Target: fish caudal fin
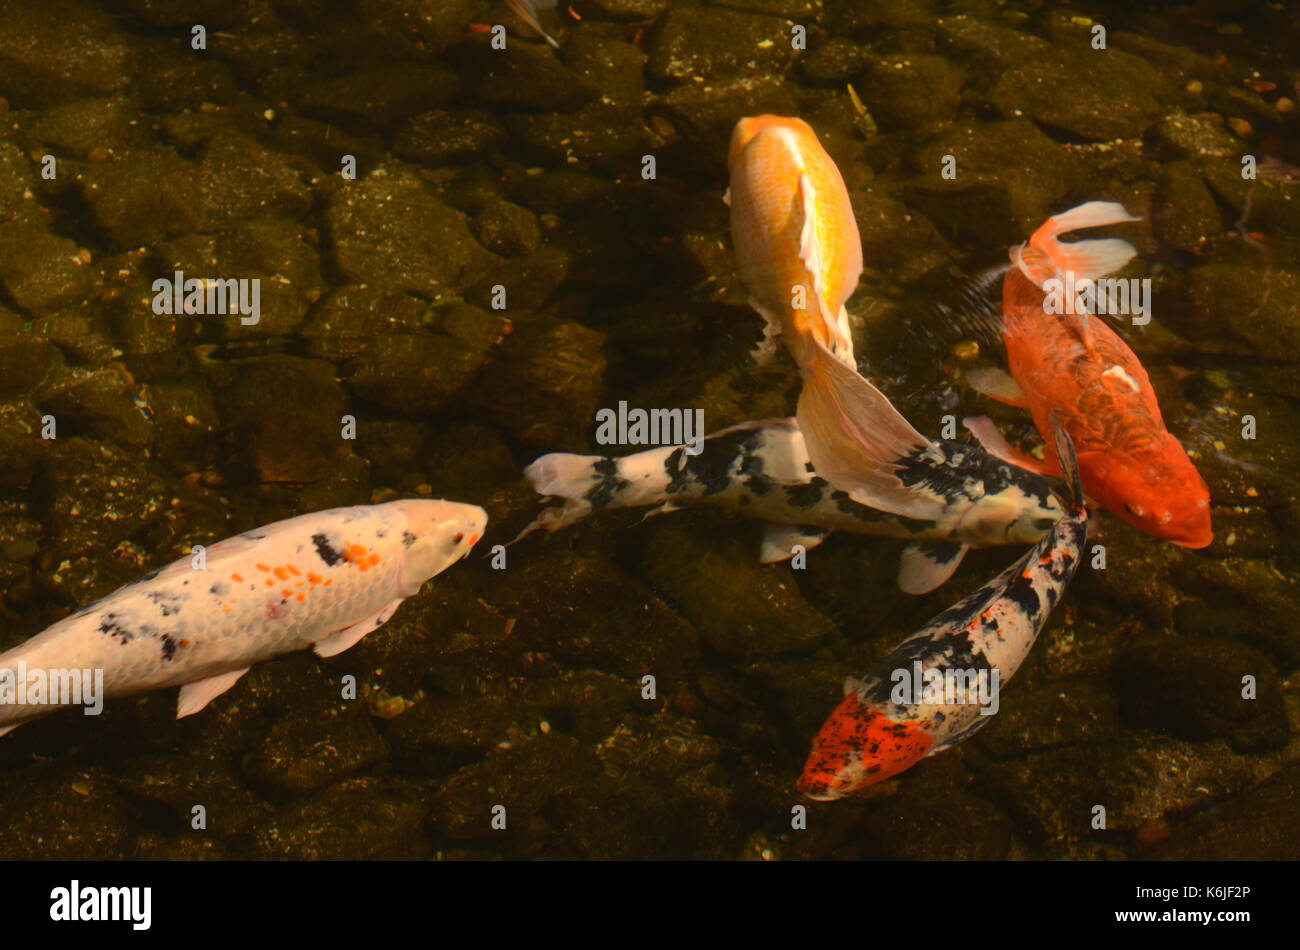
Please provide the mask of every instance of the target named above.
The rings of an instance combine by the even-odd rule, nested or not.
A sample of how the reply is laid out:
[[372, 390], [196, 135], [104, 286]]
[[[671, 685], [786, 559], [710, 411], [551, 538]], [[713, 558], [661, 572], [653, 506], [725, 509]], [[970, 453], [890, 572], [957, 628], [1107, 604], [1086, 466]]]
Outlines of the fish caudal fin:
[[1073, 443], [1063, 424], [1055, 412], [1050, 412], [1048, 418], [1053, 429], [1054, 445], [1058, 462], [1063, 473], [1068, 497], [1064, 498], [1067, 508], [1077, 515], [1086, 510], [1086, 502], [1081, 480], [1076, 453]]
[[[1142, 220], [1129, 214], [1122, 204], [1115, 202], [1094, 201], [1083, 204], [1050, 218], [1030, 238], [1029, 245], [1044, 254], [1055, 269], [1062, 272], [1072, 271], [1076, 280], [1082, 278], [1095, 279], [1119, 270], [1136, 255], [1136, 249], [1127, 241], [1120, 239], [1096, 239], [1065, 243], [1056, 240], [1059, 235], [1081, 229]], [[1034, 279], [1021, 262], [1020, 267], [1027, 277]]]
[[799, 399], [797, 417], [815, 473], [861, 504], [899, 515], [924, 519], [937, 517], [942, 503], [921, 496], [898, 478], [897, 466], [908, 458], [933, 448], [932, 443], [915, 430], [880, 391], [814, 340], [812, 358], [804, 368], [804, 380]]

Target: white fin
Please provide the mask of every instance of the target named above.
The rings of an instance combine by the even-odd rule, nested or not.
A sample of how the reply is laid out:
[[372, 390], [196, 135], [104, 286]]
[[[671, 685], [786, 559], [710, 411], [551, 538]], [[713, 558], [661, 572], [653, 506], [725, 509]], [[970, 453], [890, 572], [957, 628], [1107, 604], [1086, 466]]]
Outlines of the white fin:
[[989, 366], [983, 366], [965, 370], [964, 375], [969, 385], [978, 392], [1004, 403], [1022, 408], [1027, 408], [1027, 400], [1022, 389], [1010, 374], [1000, 368]]
[[1036, 231], [1028, 243], [1046, 255], [1054, 268], [1059, 271], [1073, 271], [1076, 279], [1083, 278], [1095, 279], [1120, 270], [1137, 252], [1130, 243], [1121, 239], [1103, 239], [1087, 240], [1064, 244], [1055, 239], [1058, 235], [1081, 229], [1142, 220], [1129, 214], [1122, 204], [1115, 202], [1094, 201], [1082, 204], [1050, 219]]
[[22, 723], [14, 723], [0, 727], [0, 738], [17, 728]]
[[869, 690], [878, 680], [874, 677], [869, 677], [861, 679], [851, 676], [847, 676], [843, 685], [843, 696], [847, 696], [856, 692]]
[[536, 8], [547, 9], [552, 8], [557, 4], [549, 0], [506, 0], [509, 7], [524, 20], [554, 48], [559, 49], [559, 43], [543, 29], [535, 13]]
[[794, 545], [802, 545], [807, 552], [822, 543], [829, 534], [831, 530], [811, 526], [770, 523], [765, 526], [764, 538], [761, 545], [759, 561], [764, 564], [775, 563], [791, 559]]
[[970, 548], [964, 545], [948, 544], [926, 544], [915, 542], [905, 546], [901, 557], [897, 584], [905, 593], [917, 595], [928, 593], [945, 583], [953, 574]]
[[660, 515], [667, 514], [680, 510], [683, 506], [673, 501], [669, 500], [656, 505], [649, 510], [637, 523], [640, 524], [652, 517]]
[[1024, 453], [1010, 445], [992, 420], [987, 416], [969, 417], [963, 419], [963, 426], [974, 435], [981, 446], [991, 455], [1007, 463], [1036, 473], [1057, 476], [1059, 472], [1046, 463]]
[[813, 467], [818, 475], [860, 503], [889, 513], [935, 521], [943, 511], [943, 502], [911, 489], [898, 479], [896, 462], [929, 450], [938, 458], [938, 450], [900, 415], [884, 395], [859, 374], [839, 361], [821, 344], [813, 340], [813, 358], [804, 369], [804, 383], [799, 397], [797, 417]]
[[777, 338], [781, 335], [782, 325], [779, 317], [751, 296], [748, 301], [750, 305], [764, 320], [763, 338], [751, 352], [751, 356], [759, 366], [764, 366], [771, 360], [777, 349]]
[[[816, 192], [809, 175], [802, 173], [799, 180], [799, 189], [802, 199], [803, 220], [799, 257], [812, 277], [813, 285], [811, 289], [817, 309], [834, 344], [832, 351], [836, 358], [845, 361], [847, 356], [846, 365], [854, 366], [853, 362], [851, 338], [842, 332], [836, 316], [829, 313], [824, 302], [823, 265], [820, 244], [817, 233]], [[847, 313], [841, 310], [844, 320], [847, 326]], [[849, 350], [845, 354], [845, 345]]]
[[244, 675], [248, 672], [249, 667], [217, 674], [182, 685], [179, 694], [176, 718], [180, 719], [194, 714], [202, 710], [212, 700], [227, 691]]
[[524, 469], [523, 473], [530, 482], [538, 495], [574, 498], [581, 496], [595, 479], [593, 465], [601, 460], [599, 456], [587, 456], [569, 453], [551, 453], [539, 457]]
[[730, 191], [730, 186], [724, 192], [722, 199], [725, 205], [730, 206], [731, 202]]
[[343, 652], [352, 647], [366, 635], [378, 628], [388, 621], [401, 603], [403, 598], [396, 598], [387, 604], [376, 613], [348, 627], [328, 635], [315, 643], [313, 649], [320, 657], [331, 657]]

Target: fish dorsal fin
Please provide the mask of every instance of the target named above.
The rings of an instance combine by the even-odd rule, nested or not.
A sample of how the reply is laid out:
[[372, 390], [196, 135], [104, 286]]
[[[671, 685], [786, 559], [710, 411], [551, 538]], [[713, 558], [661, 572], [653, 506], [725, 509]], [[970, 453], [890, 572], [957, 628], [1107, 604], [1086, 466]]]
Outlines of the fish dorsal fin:
[[244, 675], [250, 670], [246, 668], [220, 673], [181, 685], [176, 716], [177, 720], [192, 715], [200, 711], [214, 699], [228, 690]]
[[970, 547], [958, 544], [914, 542], [906, 546], [901, 555], [897, 586], [906, 593], [917, 595], [928, 593], [942, 585], [950, 578], [962, 561]]
[[770, 523], [765, 526], [765, 530], [760, 552], [760, 562], [765, 564], [776, 563], [790, 559], [794, 554], [793, 548], [797, 545], [803, 546], [805, 552], [821, 544], [829, 534], [831, 530], [812, 526]]
[[818, 313], [825, 326], [828, 337], [832, 342], [831, 352], [848, 366], [855, 367], [851, 337], [847, 333], [847, 313], [831, 314], [825, 302], [824, 295], [826, 291], [823, 272], [824, 261], [817, 227], [816, 190], [807, 172], [800, 175], [799, 186], [803, 215], [799, 256], [813, 280], [812, 292], [815, 299]]
[[313, 649], [320, 657], [331, 657], [343, 652], [352, 647], [366, 635], [377, 629], [389, 620], [403, 599], [397, 598], [388, 603], [374, 614], [352, 625], [328, 635], [315, 643]]

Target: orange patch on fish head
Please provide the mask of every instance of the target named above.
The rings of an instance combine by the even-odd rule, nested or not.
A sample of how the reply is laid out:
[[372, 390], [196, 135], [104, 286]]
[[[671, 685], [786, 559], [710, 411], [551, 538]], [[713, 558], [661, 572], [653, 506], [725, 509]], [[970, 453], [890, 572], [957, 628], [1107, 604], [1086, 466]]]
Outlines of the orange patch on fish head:
[[797, 786], [801, 793], [814, 800], [827, 801], [836, 799], [899, 774], [926, 756], [933, 742], [932, 737], [915, 723], [894, 721], [873, 707], [863, 704], [855, 693], [850, 693], [830, 715], [813, 740], [812, 747]]
[[1136, 461], [1128, 456], [1113, 458], [1103, 456], [1089, 467], [1090, 471], [1084, 477], [1085, 488], [1108, 510], [1127, 523], [1152, 536], [1191, 549], [1205, 548], [1213, 541], [1208, 487], [1176, 438], [1165, 432], [1165, 439], [1154, 453]]
[[797, 118], [765, 114], [759, 116], [742, 118], [734, 128], [729, 148], [729, 165], [733, 165], [737, 157], [755, 136], [768, 129], [784, 129], [789, 130], [800, 136], [810, 136], [816, 141], [815, 133], [807, 123]]

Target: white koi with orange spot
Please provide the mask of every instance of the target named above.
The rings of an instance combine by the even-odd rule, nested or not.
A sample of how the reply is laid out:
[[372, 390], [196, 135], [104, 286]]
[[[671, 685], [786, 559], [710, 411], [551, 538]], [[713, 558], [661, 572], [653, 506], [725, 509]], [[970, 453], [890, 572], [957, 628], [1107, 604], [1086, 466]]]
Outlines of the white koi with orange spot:
[[408, 499], [377, 505], [333, 509], [290, 518], [221, 541], [206, 550], [200, 570], [189, 556], [152, 572], [75, 613], [0, 656], [0, 735], [66, 704], [19, 704], [14, 686], [21, 668], [30, 682], [35, 671], [103, 670], [103, 698], [134, 695], [179, 684], [178, 718], [196, 713], [235, 683], [255, 663], [311, 646], [320, 656], [332, 656], [347, 649], [391, 618], [402, 600], [417, 593], [423, 583], [461, 559], [482, 536], [488, 519], [480, 507], [445, 501]]

